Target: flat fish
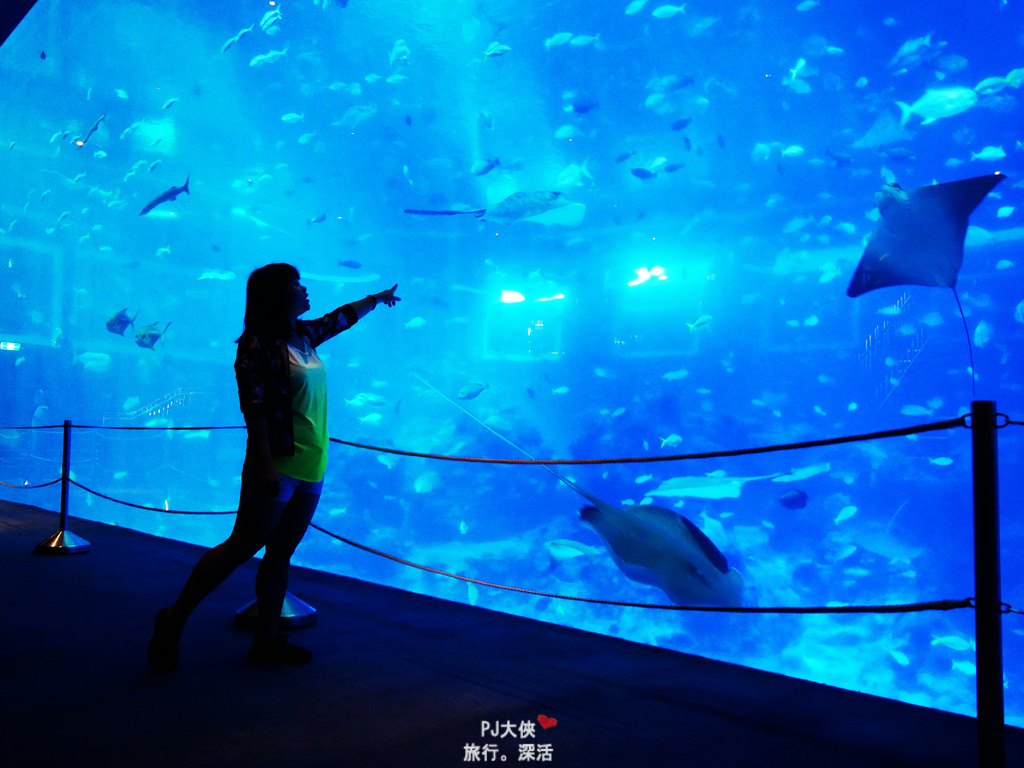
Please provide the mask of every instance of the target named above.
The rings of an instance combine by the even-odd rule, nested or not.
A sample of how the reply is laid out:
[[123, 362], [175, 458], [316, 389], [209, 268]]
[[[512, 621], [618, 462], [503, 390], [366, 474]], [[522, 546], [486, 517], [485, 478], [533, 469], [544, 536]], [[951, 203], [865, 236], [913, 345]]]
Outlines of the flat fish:
[[473, 382], [465, 385], [460, 389], [457, 395], [458, 399], [469, 400], [476, 398], [483, 391], [488, 388], [488, 384], [484, 383], [484, 384]]
[[742, 604], [743, 582], [736, 568], [730, 568], [726, 558], [698, 527], [676, 512], [652, 505], [618, 508], [603, 503], [600, 508], [586, 505], [580, 512], [582, 520], [592, 526], [606, 543], [617, 566], [631, 580], [660, 588], [673, 603], [680, 605], [703, 605], [738, 606]]
[[[506, 224], [541, 216], [557, 209], [569, 206], [583, 208], [582, 204], [572, 204], [562, 192], [554, 191], [522, 191], [511, 194], [489, 209], [479, 209], [467, 211], [404, 209], [405, 213], [416, 215], [472, 215], [485, 221]], [[567, 221], [556, 221], [556, 223], [571, 223]]]

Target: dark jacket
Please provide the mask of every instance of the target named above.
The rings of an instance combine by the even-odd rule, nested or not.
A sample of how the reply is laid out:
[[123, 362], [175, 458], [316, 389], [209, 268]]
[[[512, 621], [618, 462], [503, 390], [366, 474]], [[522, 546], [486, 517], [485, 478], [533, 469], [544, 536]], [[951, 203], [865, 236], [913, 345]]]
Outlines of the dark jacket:
[[[267, 420], [270, 449], [273, 456], [294, 456], [294, 440], [291, 401], [290, 370], [287, 343], [284, 339], [260, 339], [252, 335], [243, 335], [238, 344], [234, 365], [242, 414], [264, 415]], [[320, 318], [309, 321], [296, 320], [295, 332], [313, 348], [352, 326], [359, 320], [351, 305], [346, 304]]]

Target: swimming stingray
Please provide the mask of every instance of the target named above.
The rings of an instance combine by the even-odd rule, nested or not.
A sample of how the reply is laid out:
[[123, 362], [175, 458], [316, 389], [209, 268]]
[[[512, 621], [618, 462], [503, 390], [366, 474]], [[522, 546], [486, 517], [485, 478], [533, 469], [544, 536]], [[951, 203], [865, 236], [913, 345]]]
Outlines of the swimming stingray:
[[457, 210], [432, 210], [404, 209], [404, 213], [418, 215], [472, 215], [484, 221], [507, 224], [519, 221], [532, 221], [543, 224], [556, 224], [575, 225], [581, 223], [586, 206], [579, 203], [573, 203], [567, 199], [564, 193], [555, 191], [544, 191], [524, 192], [520, 191], [509, 195], [491, 208], [465, 211]]
[[[658, 587], [677, 605], [700, 605], [737, 606], [742, 604], [743, 582], [737, 570], [729, 567], [726, 558], [698, 527], [674, 511], [652, 505], [637, 505], [620, 508], [610, 504], [564, 477], [547, 465], [541, 465], [562, 482], [589, 502], [580, 512], [581, 519], [593, 527], [606, 544], [616, 565], [631, 580]], [[529, 457], [527, 453], [442, 394], [450, 402], [494, 434]], [[430, 388], [435, 389], [421, 378]]]
[[969, 216], [990, 190], [1007, 177], [1001, 173], [904, 190], [897, 184], [887, 184], [874, 197], [881, 216], [847, 290], [847, 296], [854, 297], [881, 287], [907, 284], [951, 287], [960, 307], [955, 288], [957, 276], [963, 260], [963, 249]]

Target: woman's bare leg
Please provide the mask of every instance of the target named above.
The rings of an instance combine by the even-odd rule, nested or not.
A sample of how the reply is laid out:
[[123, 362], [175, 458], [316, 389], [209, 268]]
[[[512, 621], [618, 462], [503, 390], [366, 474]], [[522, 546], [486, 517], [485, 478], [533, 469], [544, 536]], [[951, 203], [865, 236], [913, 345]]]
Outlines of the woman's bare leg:
[[291, 556], [304, 535], [315, 512], [319, 499], [319, 494], [295, 492], [285, 507], [276, 528], [266, 543], [266, 550], [256, 576], [256, 589], [258, 608], [257, 636], [264, 639], [271, 638], [278, 634], [278, 625], [284, 599], [286, 595]]

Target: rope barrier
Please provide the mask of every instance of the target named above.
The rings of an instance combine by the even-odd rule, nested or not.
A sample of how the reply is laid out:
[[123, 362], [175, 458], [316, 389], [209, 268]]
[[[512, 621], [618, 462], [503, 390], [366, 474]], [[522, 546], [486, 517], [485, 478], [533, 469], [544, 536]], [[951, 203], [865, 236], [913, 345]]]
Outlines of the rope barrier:
[[366, 552], [421, 570], [475, 584], [516, 592], [551, 598], [606, 605], [665, 610], [740, 613], [798, 613], [813, 614], [836, 613], [890, 613], [932, 610], [950, 610], [971, 607], [971, 599], [953, 600], [943, 600], [909, 604], [870, 606], [790, 607], [750, 607], [686, 606], [624, 602], [549, 593], [494, 583], [455, 574], [412, 562], [353, 541], [332, 532], [312, 522], [311, 527], [329, 536]]
[[46, 487], [57, 483], [61, 481], [61, 477], [57, 479], [37, 485], [13, 485], [1, 482], [0, 481], [0, 486], [2, 486], [14, 489], [36, 489]]
[[[601, 459], [499, 459], [480, 457], [449, 456], [437, 454], [402, 450], [364, 444], [331, 437], [330, 442], [361, 449], [403, 456], [460, 462], [511, 465], [592, 465], [646, 463], [730, 457], [767, 453], [903, 436], [960, 427], [969, 427], [969, 414], [956, 418], [928, 424], [841, 437], [751, 448], [662, 456], [640, 457], [624, 457]], [[183, 427], [103, 427], [83, 425], [70, 425], [77, 429], [118, 430], [172, 430], [193, 431], [235, 429], [245, 429], [240, 426]], [[1003, 414], [996, 414], [1007, 420], [999, 428], [1012, 424], [1024, 426], [1024, 422], [1013, 421]], [[19, 427], [11, 429], [47, 429], [62, 428], [63, 424], [40, 427]]]
[[[551, 598], [598, 604], [666, 610], [741, 613], [816, 614], [837, 613], [892, 613], [934, 610], [952, 610], [975, 606], [973, 598], [890, 605], [804, 607], [752, 607], [684, 606], [613, 601], [549, 593], [483, 581], [418, 564], [358, 543], [311, 522], [311, 527], [333, 538], [356, 548], [410, 567], [483, 586]], [[755, 448], [653, 457], [635, 457], [603, 459], [557, 460], [530, 460], [448, 456], [372, 446], [333, 438], [329, 441], [356, 448], [407, 456], [453, 461], [514, 465], [586, 465], [620, 463], [640, 463], [726, 457], [764, 453], [910, 435], [968, 425], [968, 414], [957, 418], [928, 424], [850, 436]], [[143, 510], [184, 515], [220, 515], [235, 514], [237, 510], [213, 511], [190, 511], [163, 509], [131, 503], [108, 496], [69, 478], [71, 483], [85, 491], [115, 503]], [[83, 429], [142, 430], [188, 430], [239, 429], [244, 427], [101, 427], [82, 425], [71, 425]], [[16, 486], [0, 482], [3, 486], [15, 489], [42, 488], [60, 482], [61, 477], [49, 482], [33, 486]], [[1003, 613], [1024, 613], [1003, 602]], [[1024, 426], [1024, 422], [1014, 421], [1001, 414], [1006, 420], [1000, 428], [1011, 424]], [[20, 429], [45, 429], [62, 428], [63, 424], [50, 426], [15, 428]]]
[[[595, 604], [663, 610], [729, 613], [764, 614], [833, 614], [856, 613], [898, 613], [934, 610], [955, 610], [974, 606], [973, 598], [956, 600], [951, 599], [904, 604], [853, 606], [777, 607], [751, 607], [687, 606], [641, 603], [607, 600], [557, 594], [489, 582], [460, 575], [416, 563], [353, 541], [311, 522], [311, 527], [337, 540], [364, 551], [413, 568], [471, 583], [530, 595]], [[191, 511], [173, 510], [135, 504], [105, 495], [73, 480], [68, 481], [85, 491], [115, 503], [143, 510], [182, 515], [218, 515], [235, 514], [238, 510], [214, 511]], [[1024, 613], [1003, 603], [1003, 612]]]
[[214, 511], [184, 511], [164, 509], [162, 510], [156, 507], [140, 505], [121, 500], [116, 499], [89, 488], [73, 480], [68, 479], [70, 483], [90, 493], [115, 503], [139, 509], [150, 511], [157, 511], [174, 514], [185, 515], [220, 515], [235, 514], [238, 510]]
[[650, 457], [634, 457], [599, 459], [551, 459], [545, 460], [529, 459], [501, 459], [449, 456], [392, 449], [346, 441], [336, 438], [328, 438], [333, 442], [357, 448], [399, 455], [451, 461], [512, 465], [589, 465], [646, 463], [728, 457], [757, 454], [841, 444], [845, 443], [902, 436], [966, 426], [966, 417], [962, 417], [928, 424], [850, 436], [744, 449]]

